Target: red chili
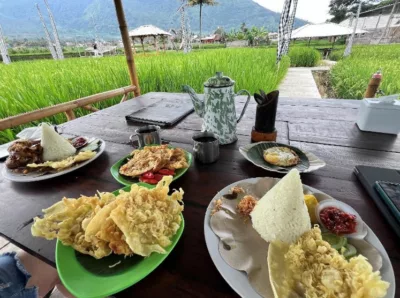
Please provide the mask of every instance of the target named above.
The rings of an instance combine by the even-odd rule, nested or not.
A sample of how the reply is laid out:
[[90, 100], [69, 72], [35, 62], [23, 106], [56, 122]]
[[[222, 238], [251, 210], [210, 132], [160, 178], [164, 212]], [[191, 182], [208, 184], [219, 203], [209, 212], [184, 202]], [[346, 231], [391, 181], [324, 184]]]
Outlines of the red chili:
[[141, 175], [143, 178], [150, 179], [154, 179], [154, 173], [152, 172], [147, 172]]
[[139, 179], [140, 182], [142, 182], [150, 184], [156, 184], [159, 182], [155, 179], [153, 179], [143, 178], [142, 175]]
[[158, 173], [162, 175], [172, 175], [172, 177], [175, 173], [174, 170], [171, 170], [169, 169], [164, 168], [158, 171]]
[[321, 221], [328, 230], [338, 235], [345, 234], [350, 234], [356, 232], [356, 216], [351, 214], [346, 213], [343, 211], [335, 207], [328, 207], [323, 209], [320, 213], [320, 217]]

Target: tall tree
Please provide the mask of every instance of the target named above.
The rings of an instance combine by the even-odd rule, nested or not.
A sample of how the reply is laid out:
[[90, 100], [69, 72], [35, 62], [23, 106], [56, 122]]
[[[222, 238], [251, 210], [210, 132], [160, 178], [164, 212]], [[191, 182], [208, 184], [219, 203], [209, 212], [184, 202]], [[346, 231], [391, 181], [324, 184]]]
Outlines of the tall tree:
[[356, 13], [360, 1], [363, 3], [362, 7], [362, 11], [365, 11], [370, 9], [374, 7], [381, 2], [383, 2], [382, 0], [331, 0], [329, 5], [330, 11], [329, 9], [329, 14], [333, 16], [333, 18], [329, 20], [332, 22], [339, 23], [348, 17], [349, 13]]
[[219, 3], [214, 0], [189, 0], [188, 3], [189, 6], [194, 6], [199, 5], [199, 12], [200, 28], [200, 32], [199, 39], [200, 37], [200, 42], [201, 44], [202, 30], [202, 9], [203, 5], [215, 6]]

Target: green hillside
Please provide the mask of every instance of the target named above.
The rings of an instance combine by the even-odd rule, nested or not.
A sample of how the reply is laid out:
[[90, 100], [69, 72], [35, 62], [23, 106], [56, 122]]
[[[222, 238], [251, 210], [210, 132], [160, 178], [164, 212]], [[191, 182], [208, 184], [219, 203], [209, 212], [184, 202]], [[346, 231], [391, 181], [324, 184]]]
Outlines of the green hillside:
[[[96, 31], [100, 37], [107, 38], [118, 37], [118, 29], [113, 2], [108, 0], [72, 0], [64, 1], [48, 0], [53, 11], [61, 37], [65, 38], [94, 37]], [[204, 17], [203, 32], [212, 32], [216, 27], [221, 26], [228, 30], [239, 27], [243, 21], [249, 26], [264, 26], [270, 31], [276, 31], [279, 23], [279, 14], [265, 8], [250, 0], [218, 0], [219, 5], [212, 7], [204, 7], [203, 12]], [[36, 1], [28, 0], [0, 0], [0, 22], [6, 35], [10, 38], [34, 38], [45, 36], [34, 5]], [[179, 28], [179, 17], [177, 10], [180, 4], [179, 0], [124, 0], [124, 5], [127, 20], [130, 28], [146, 24], [152, 24], [167, 30], [171, 28]], [[192, 30], [196, 32], [199, 30], [198, 19], [198, 7], [189, 8], [189, 15]], [[38, 0], [42, 10], [47, 20], [47, 13], [43, 2]], [[296, 19], [295, 27], [305, 24], [302, 20]]]

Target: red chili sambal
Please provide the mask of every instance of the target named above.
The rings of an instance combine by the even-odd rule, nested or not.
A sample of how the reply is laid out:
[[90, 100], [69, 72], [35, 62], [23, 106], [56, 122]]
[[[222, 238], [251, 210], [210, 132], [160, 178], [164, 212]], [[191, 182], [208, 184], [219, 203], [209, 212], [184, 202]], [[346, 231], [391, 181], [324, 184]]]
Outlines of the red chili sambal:
[[320, 211], [320, 219], [324, 226], [331, 232], [338, 235], [345, 234], [350, 234], [356, 232], [356, 226], [357, 224], [355, 215], [349, 214], [335, 207], [326, 207]]

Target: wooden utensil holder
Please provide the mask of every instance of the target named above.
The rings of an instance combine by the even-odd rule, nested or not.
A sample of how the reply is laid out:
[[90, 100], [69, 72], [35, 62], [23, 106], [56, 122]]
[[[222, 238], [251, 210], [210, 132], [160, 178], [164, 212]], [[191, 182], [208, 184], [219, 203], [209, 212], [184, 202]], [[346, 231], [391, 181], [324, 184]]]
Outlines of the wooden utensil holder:
[[273, 132], [268, 133], [264, 132], [259, 132], [255, 130], [255, 127], [252, 128], [251, 136], [251, 140], [252, 142], [271, 141], [276, 141], [277, 136], [277, 132], [276, 128]]

